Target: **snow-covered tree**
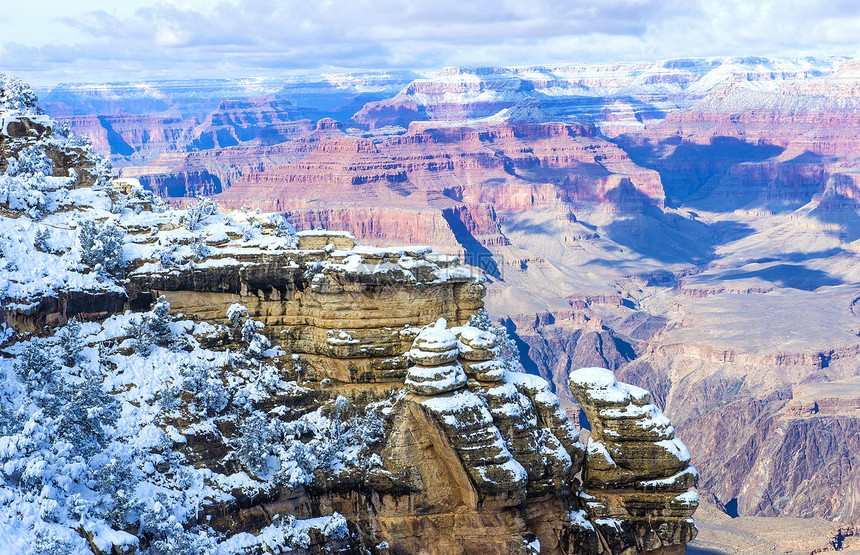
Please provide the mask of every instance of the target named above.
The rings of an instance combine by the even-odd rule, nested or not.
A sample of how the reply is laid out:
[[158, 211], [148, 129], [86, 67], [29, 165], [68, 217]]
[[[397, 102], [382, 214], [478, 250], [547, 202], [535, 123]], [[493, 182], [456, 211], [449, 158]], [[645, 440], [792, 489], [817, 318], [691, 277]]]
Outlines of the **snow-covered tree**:
[[142, 314], [131, 321], [124, 328], [131, 340], [134, 351], [142, 355], [148, 355], [154, 345], [169, 346], [173, 344], [175, 338], [170, 326], [172, 319], [168, 314], [170, 306], [165, 297], [161, 295], [151, 306], [150, 311]]
[[181, 391], [192, 395], [194, 401], [193, 408], [188, 408], [193, 412], [212, 416], [220, 413], [229, 405], [230, 397], [218, 372], [213, 367], [193, 364], [183, 364], [182, 369], [182, 382]]
[[77, 551], [74, 545], [67, 540], [58, 536], [43, 528], [41, 528], [36, 531], [36, 537], [33, 546], [36, 552], [41, 554], [62, 555], [74, 555]]
[[488, 313], [487, 313], [485, 309], [481, 308], [474, 314], [470, 316], [467, 325], [473, 327], [486, 331], [490, 331], [494, 327]]
[[81, 337], [81, 325], [74, 316], [58, 334], [60, 352], [63, 359], [67, 366], [74, 366], [81, 356], [81, 352], [85, 345]]
[[48, 206], [46, 193], [50, 187], [46, 177], [53, 174], [52, 162], [45, 152], [42, 146], [37, 144], [28, 146], [18, 151], [15, 157], [6, 158], [7, 166], [5, 171], [0, 177], [0, 204], [5, 205], [14, 210], [26, 212], [32, 219], [39, 219], [44, 216]]
[[236, 455], [245, 467], [254, 475], [260, 477], [265, 477], [273, 470], [272, 465], [276, 464], [272, 455], [273, 441], [275, 434], [266, 417], [259, 413], [255, 413], [245, 420], [240, 429], [240, 434], [236, 443]]
[[15, 115], [32, 115], [41, 114], [43, 111], [36, 106], [38, 98], [29, 85], [16, 76], [0, 73], [0, 115], [4, 114]]
[[189, 231], [195, 231], [200, 228], [201, 223], [217, 212], [217, 206], [213, 200], [209, 198], [197, 195], [195, 203], [188, 206], [186, 210], [186, 214], [182, 217], [182, 222], [185, 228]]
[[298, 239], [296, 230], [294, 226], [288, 222], [286, 218], [280, 214], [274, 214], [269, 217], [269, 224], [273, 226], [274, 234], [275, 236], [292, 240], [287, 246], [287, 248], [298, 248]]
[[23, 381], [29, 393], [37, 392], [37, 397], [53, 395], [57, 390], [59, 367], [50, 352], [38, 341], [32, 341], [19, 356], [14, 366], [16, 372]]
[[47, 155], [43, 148], [37, 145], [30, 145], [20, 150], [17, 154], [16, 158], [8, 159], [8, 163], [5, 174], [11, 176], [33, 176], [38, 175], [45, 177], [53, 175], [53, 164], [51, 160]]
[[156, 496], [155, 502], [145, 508], [141, 515], [139, 530], [141, 534], [150, 539], [149, 547], [141, 555], [195, 555], [214, 552], [215, 548], [214, 538], [208, 532], [201, 532], [197, 533], [186, 530], [171, 509], [173, 504], [164, 493], [158, 492]]
[[207, 246], [205, 235], [197, 235], [194, 239], [190, 246], [192, 252], [196, 261], [200, 261], [205, 260], [209, 255], [211, 251], [208, 245]]
[[255, 219], [253, 220], [249, 220], [246, 225], [244, 225], [242, 229], [243, 233], [243, 240], [247, 242], [257, 237], [261, 234], [262, 226], [261, 222]]
[[255, 358], [262, 358], [265, 350], [269, 348], [271, 344], [267, 337], [258, 332], [265, 328], [263, 323], [250, 318], [246, 307], [238, 303], [234, 303], [229, 307], [226, 315], [230, 326], [239, 332], [239, 337], [241, 342], [245, 347], [245, 353]]
[[34, 238], [34, 247], [38, 250], [44, 252], [49, 252], [50, 250], [49, 246], [47, 245], [47, 241], [51, 238], [51, 234], [50, 229], [46, 228], [43, 230], [39, 230], [35, 233]]
[[502, 326], [497, 326], [493, 324], [487, 312], [482, 308], [477, 313], [470, 316], [467, 325], [486, 331], [492, 332], [497, 338], [500, 351], [499, 356], [505, 363], [506, 368], [510, 371], [517, 372], [522, 372], [519, 349], [516, 343], [510, 336], [506, 328]]
[[81, 262], [94, 268], [106, 271], [111, 271], [123, 265], [123, 247], [125, 240], [125, 233], [111, 222], [106, 222], [100, 225], [91, 220], [84, 220], [79, 224], [78, 238]]
[[149, 354], [155, 345], [155, 335], [150, 328], [148, 319], [144, 315], [133, 319], [129, 323], [124, 326], [124, 330], [128, 335], [131, 342], [131, 346], [135, 353], [145, 356]]
[[171, 328], [172, 317], [168, 315], [170, 309], [170, 305], [165, 296], [161, 295], [152, 303], [148, 315], [149, 327], [155, 335], [156, 342], [160, 345], [166, 345], [173, 341], [173, 334]]
[[135, 494], [135, 490], [137, 482], [132, 469], [133, 460], [115, 455], [106, 463], [96, 469], [93, 475], [95, 483], [95, 490], [103, 495], [105, 506], [102, 511], [104, 518], [116, 529], [126, 529], [129, 525], [137, 522], [143, 505]]
[[99, 376], [93, 373], [88, 373], [81, 384], [68, 384], [63, 391], [64, 402], [57, 421], [57, 436], [66, 440], [85, 456], [90, 456], [107, 446], [108, 438], [105, 427], [113, 425], [120, 416], [120, 407], [118, 401], [104, 390]]

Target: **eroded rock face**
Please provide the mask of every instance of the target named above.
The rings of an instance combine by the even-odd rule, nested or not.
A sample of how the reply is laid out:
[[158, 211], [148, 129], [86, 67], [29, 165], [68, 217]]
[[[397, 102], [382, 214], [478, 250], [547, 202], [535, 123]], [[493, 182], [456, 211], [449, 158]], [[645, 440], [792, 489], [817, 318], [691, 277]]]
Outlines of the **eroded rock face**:
[[[337, 393], [369, 403], [401, 390], [386, 419], [386, 432], [375, 467], [346, 473], [338, 479], [321, 477], [312, 494], [280, 491], [265, 509], [245, 508], [225, 522], [239, 522], [245, 532], [259, 529], [257, 513], [284, 511], [301, 517], [338, 511], [377, 544], [385, 540], [391, 553], [510, 553], [597, 554], [647, 552], [679, 553], [694, 534], [695, 495], [687, 491], [698, 479], [685, 448], [674, 436], [674, 429], [642, 389], [617, 383], [610, 370], [590, 371], [597, 379], [570, 382], [593, 427], [588, 453], [548, 383], [540, 377], [506, 370], [495, 334], [462, 324], [481, 302], [483, 287], [451, 259], [430, 253], [358, 247], [350, 235], [317, 232], [300, 235], [298, 250], [281, 258], [247, 258], [240, 267], [231, 263], [192, 270], [198, 277], [181, 279], [173, 273], [149, 273], [133, 278], [140, 288], [166, 295], [177, 310], [216, 318], [216, 307], [238, 297], [255, 317], [265, 320], [271, 339], [298, 356], [310, 384], [333, 378]], [[359, 502], [353, 494], [367, 490], [371, 496]], [[216, 286], [228, 289], [215, 293], [206, 290]], [[299, 511], [306, 503], [317, 509]]]
[[466, 376], [461, 365], [456, 361], [458, 353], [456, 336], [446, 328], [447, 321], [440, 319], [434, 325], [426, 327], [420, 332], [413, 343], [412, 349], [406, 354], [413, 365], [409, 368], [405, 383], [408, 390], [423, 395], [431, 395], [443, 393], [460, 389], [466, 385]]
[[[481, 305], [485, 289], [481, 279], [454, 258], [435, 254], [426, 249], [355, 247], [355, 239], [350, 234], [335, 232], [301, 232], [297, 250], [215, 255], [212, 263], [178, 272], [172, 269], [133, 271], [131, 277], [135, 290], [165, 296], [174, 308], [202, 319], [224, 321], [227, 308], [236, 301], [247, 306], [252, 317], [264, 323], [271, 340], [289, 352], [302, 355], [307, 371], [318, 379], [330, 378], [345, 382], [376, 382], [394, 379], [403, 380], [410, 365], [406, 354], [415, 338], [416, 329], [442, 318], [454, 324], [464, 324]], [[439, 360], [425, 361], [427, 366], [439, 366]]]
[[649, 392], [641, 388], [617, 382], [612, 371], [599, 368], [586, 368], [572, 372], [569, 379], [570, 388], [592, 425], [583, 470], [584, 488], [580, 496], [586, 511], [612, 553], [649, 552], [671, 548], [684, 544], [695, 537], [697, 530], [691, 518], [698, 504], [698, 494], [688, 490], [696, 485], [698, 474], [689, 463], [690, 455], [683, 443], [675, 437], [674, 429], [669, 421], [651, 401]]
[[[264, 321], [273, 341], [297, 356], [311, 383], [333, 378], [338, 393], [369, 402], [401, 390], [386, 419], [386, 433], [375, 468], [350, 472], [337, 479], [323, 478], [308, 502], [297, 496], [289, 503], [333, 507], [377, 542], [388, 542], [390, 553], [508, 553], [607, 554], [680, 550], [696, 534], [691, 516], [697, 504], [694, 494], [686, 492], [698, 479], [685, 448], [674, 436], [674, 429], [641, 388], [617, 383], [610, 370], [575, 371], [570, 385], [593, 425], [588, 453], [547, 382], [539, 377], [506, 369], [495, 334], [463, 324], [480, 305], [484, 286], [454, 260], [427, 252], [359, 247], [348, 233], [301, 233], [296, 252], [246, 258], [240, 265], [228, 261], [190, 270], [191, 276], [154, 272], [131, 274], [139, 288], [166, 295], [176, 310], [217, 319], [225, 304], [239, 298], [253, 316]], [[370, 491], [372, 497], [360, 503], [332, 500], [333, 492]], [[280, 500], [265, 511], [286, 510]], [[576, 377], [588, 373], [590, 381]]]

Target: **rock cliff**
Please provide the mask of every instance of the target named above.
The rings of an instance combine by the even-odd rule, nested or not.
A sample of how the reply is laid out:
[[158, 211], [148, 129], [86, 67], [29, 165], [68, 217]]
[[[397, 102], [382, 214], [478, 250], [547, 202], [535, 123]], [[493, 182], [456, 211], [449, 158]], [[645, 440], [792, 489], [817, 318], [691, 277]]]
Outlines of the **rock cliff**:
[[[585, 409], [593, 425], [589, 453], [606, 443], [620, 464], [631, 467], [632, 478], [606, 479], [606, 461], [587, 454], [577, 432], [542, 378], [506, 369], [494, 333], [462, 324], [481, 306], [483, 287], [453, 259], [421, 250], [357, 248], [349, 235], [300, 232], [298, 250], [284, 258], [246, 258], [238, 275], [233, 265], [176, 272], [134, 271], [130, 279], [141, 290], [164, 296], [174, 309], [207, 321], [225, 321], [220, 315], [236, 300], [249, 307], [249, 314], [264, 323], [272, 340], [297, 356], [306, 385], [335, 381], [319, 392], [327, 399], [336, 394], [364, 402], [384, 402], [392, 388], [401, 391], [385, 419], [386, 435], [377, 449], [379, 466], [362, 473], [324, 479], [306, 502], [285, 491], [264, 505], [266, 514], [297, 503], [310, 503], [319, 512], [328, 504], [376, 542], [385, 541], [392, 553], [533, 553], [680, 553], [696, 533], [690, 517], [695, 507], [695, 495], [684, 493], [695, 484], [697, 473], [688, 466], [689, 456], [645, 391], [625, 385], [610, 385], [627, 393], [612, 402], [623, 424], [601, 435], [597, 430], [609, 426], [606, 414]], [[223, 517], [222, 526], [239, 526], [257, 509], [251, 507]], [[368, 490], [372, 496], [359, 504], [350, 491]], [[573, 386], [584, 405], [594, 392]], [[581, 490], [579, 472], [586, 482]]]

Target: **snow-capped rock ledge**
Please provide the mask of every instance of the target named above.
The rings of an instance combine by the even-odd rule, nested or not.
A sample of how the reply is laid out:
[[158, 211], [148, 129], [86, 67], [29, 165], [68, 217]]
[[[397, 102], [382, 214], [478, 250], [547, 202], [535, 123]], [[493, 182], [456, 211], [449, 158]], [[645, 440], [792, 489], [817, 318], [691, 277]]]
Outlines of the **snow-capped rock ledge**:
[[697, 530], [691, 518], [699, 502], [696, 493], [688, 490], [696, 485], [698, 474], [690, 464], [690, 455], [683, 443], [675, 437], [673, 425], [651, 401], [649, 392], [638, 387], [618, 382], [611, 371], [603, 368], [583, 368], [570, 373], [569, 386], [592, 426], [583, 471], [584, 487], [580, 496], [586, 512], [616, 554], [629, 546], [643, 552], [684, 544], [695, 537]]

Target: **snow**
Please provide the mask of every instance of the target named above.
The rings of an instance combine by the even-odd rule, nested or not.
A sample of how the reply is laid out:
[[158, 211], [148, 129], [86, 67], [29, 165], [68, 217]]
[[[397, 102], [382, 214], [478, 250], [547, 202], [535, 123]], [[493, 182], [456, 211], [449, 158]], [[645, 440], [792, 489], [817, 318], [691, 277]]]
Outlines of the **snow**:
[[572, 525], [583, 529], [590, 530], [594, 530], [592, 523], [589, 521], [587, 513], [581, 509], [577, 511], [570, 511], [569, 516]]
[[442, 414], [447, 423], [455, 427], [458, 423], [457, 414], [467, 411], [477, 410], [481, 418], [481, 423], [491, 423], [492, 419], [483, 401], [476, 395], [466, 390], [461, 390], [446, 396], [436, 397], [422, 401], [422, 405], [437, 413]]
[[95, 521], [89, 521], [82, 527], [93, 534], [91, 542], [100, 550], [106, 553], [111, 552], [113, 546], [117, 546], [117, 550], [121, 551], [125, 549], [133, 548], [137, 548], [139, 541], [137, 537], [127, 532], [114, 530], [101, 522]]
[[470, 326], [451, 327], [451, 331], [455, 334], [458, 339], [461, 351], [471, 351], [475, 349], [488, 350], [492, 349], [497, 345], [498, 341], [496, 337], [493, 333]]
[[419, 348], [414, 348], [407, 352], [406, 355], [411, 361], [417, 364], [421, 364], [433, 358], [441, 358], [451, 360], [456, 359], [460, 351], [455, 347], [455, 348], [438, 352], [426, 350]]
[[694, 506], [698, 505], [699, 501], [699, 497], [696, 491], [687, 491], [676, 496], [674, 500], [677, 503], [684, 505], [690, 506]]
[[421, 329], [413, 343], [415, 348], [425, 351], [440, 352], [453, 350], [457, 350], [457, 339], [453, 331], [447, 329], [447, 322], [443, 317], [433, 323]]
[[420, 392], [446, 392], [457, 388], [465, 384], [467, 379], [462, 367], [459, 363], [451, 365], [432, 367], [413, 366], [409, 368], [405, 381], [405, 385], [414, 387]]
[[663, 429], [665, 433], [670, 433], [674, 431], [670, 421], [655, 405], [649, 403], [643, 406], [639, 406], [634, 404], [630, 404], [622, 408], [605, 408], [599, 409], [600, 416], [610, 419], [630, 419], [634, 420], [637, 427], [644, 429]]
[[327, 332], [326, 342], [333, 345], [350, 344], [359, 344], [360, 340], [354, 339], [346, 330], [331, 330]]
[[346, 519], [335, 511], [333, 515], [306, 519], [297, 519], [293, 517], [279, 518], [277, 522], [262, 529], [259, 534], [255, 535], [244, 532], [235, 535], [218, 545], [212, 555], [229, 555], [246, 553], [261, 549], [265, 552], [279, 553], [283, 551], [290, 552], [297, 548], [307, 548], [311, 541], [308, 533], [311, 529], [318, 531], [325, 537], [332, 539], [344, 539], [347, 532], [346, 527]]
[[[581, 368], [570, 373], [570, 381], [587, 390], [586, 394], [589, 398], [602, 404], [617, 405], [625, 405], [633, 402], [634, 398], [632, 391], [627, 384], [619, 384], [616, 380], [613, 372], [604, 368], [592, 368]], [[641, 398], [643, 390], [637, 388], [637, 395]]]
[[623, 529], [623, 523], [620, 519], [614, 518], [603, 518], [599, 519], [596, 519], [593, 521], [595, 525], [611, 527], [620, 533]]
[[689, 451], [683, 443], [677, 437], [670, 440], [662, 440], [654, 443], [658, 446], [664, 449], [680, 461], [683, 462], [689, 462], [691, 458]]
[[686, 476], [690, 476], [695, 481], [698, 477], [698, 473], [693, 466], [688, 466], [687, 468], [669, 477], [644, 481], [640, 483], [644, 490], [659, 490], [663, 488], [670, 487], [682, 481]]
[[614, 388], [617, 383], [614, 373], [604, 368], [591, 367], [587, 368], [581, 368], [570, 373], [570, 380], [584, 387], [591, 389], [607, 389]]

